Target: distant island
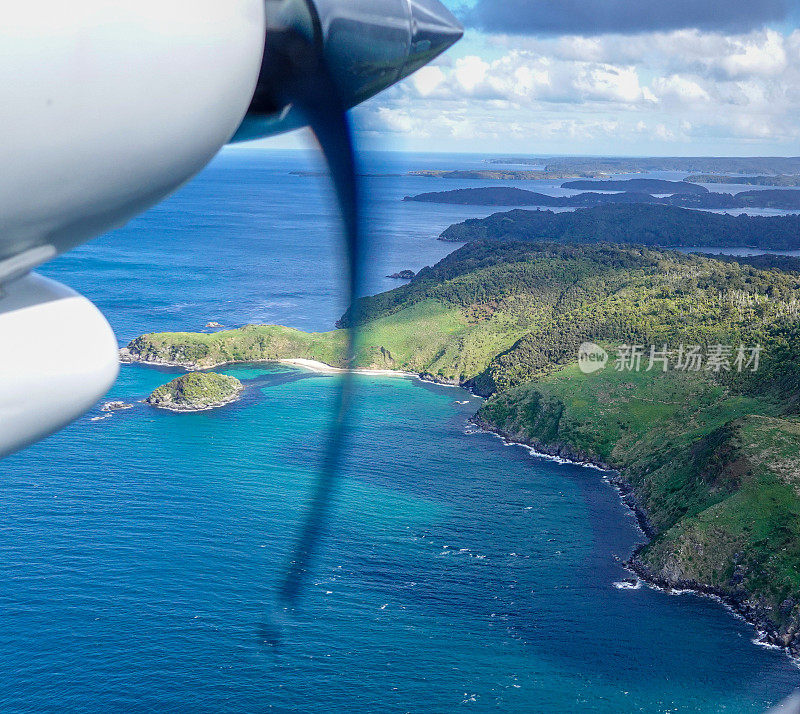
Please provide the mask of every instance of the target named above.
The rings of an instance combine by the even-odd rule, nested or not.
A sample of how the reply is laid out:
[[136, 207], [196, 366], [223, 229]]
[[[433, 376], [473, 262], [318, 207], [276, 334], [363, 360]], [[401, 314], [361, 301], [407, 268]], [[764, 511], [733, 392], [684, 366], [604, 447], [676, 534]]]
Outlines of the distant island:
[[245, 388], [239, 380], [231, 376], [217, 374], [193, 372], [179, 377], [153, 391], [146, 400], [147, 404], [159, 408], [177, 412], [198, 412], [221, 407], [237, 400]]
[[486, 206], [523, 206], [560, 207], [586, 207], [614, 203], [647, 203], [656, 201], [651, 195], [636, 193], [618, 193], [614, 194], [596, 193], [586, 193], [570, 196], [553, 196], [514, 187], [488, 187], [484, 188], [457, 189], [449, 191], [424, 193], [414, 196], [407, 196], [403, 200], [407, 202], [424, 202], [463, 205]]
[[611, 205], [582, 209], [572, 212], [535, 211], [518, 209], [503, 213], [496, 213], [484, 219], [470, 219], [450, 227], [441, 234], [441, 240], [457, 242], [491, 239], [533, 241], [549, 240], [564, 243], [604, 243], [612, 237], [615, 242], [665, 247], [737, 247], [779, 250], [800, 250], [800, 214], [771, 217], [718, 214], [663, 205], [633, 204], [629, 205]]
[[564, 189], [591, 191], [621, 191], [654, 194], [708, 194], [709, 190], [700, 185], [683, 181], [674, 181], [655, 179], [631, 179], [627, 180], [612, 180], [574, 181], [561, 184]]
[[[405, 285], [361, 301], [360, 346], [355, 367], [409, 371], [441, 383], [462, 385], [489, 399], [474, 418], [481, 427], [550, 454], [620, 470], [616, 481], [652, 539], [629, 564], [641, 577], [668, 588], [688, 588], [717, 595], [767, 633], [767, 640], [800, 655], [800, 398], [800, 275], [705, 257], [608, 243], [576, 246], [487, 239], [464, 246]], [[139, 337], [126, 348], [129, 361], [207, 368], [229, 363], [301, 358], [344, 367], [345, 334], [342, 330], [312, 334], [275, 326], [251, 326], [217, 333], [163, 333]], [[592, 342], [595, 355], [605, 350], [608, 365], [590, 373], [577, 367], [580, 343]], [[692, 227], [700, 239], [718, 229], [699, 223]], [[638, 360], [624, 361], [631, 345], [641, 345]], [[698, 367], [687, 368], [689, 353]]]
[[488, 163], [495, 165], [533, 165], [539, 167], [543, 166], [545, 171], [566, 172], [582, 172], [610, 174], [634, 174], [661, 171], [684, 172], [692, 174], [736, 174], [759, 175], [800, 175], [800, 157], [634, 157], [630, 158], [608, 157], [549, 157], [544, 159], [536, 157], [507, 157], [490, 160]]
[[[608, 184], [632, 189], [618, 193], [603, 193], [589, 192], [568, 196], [553, 196], [514, 187], [494, 187], [459, 189], [440, 192], [431, 192], [405, 197], [404, 201], [425, 202], [464, 205], [509, 206], [527, 206], [575, 208], [621, 203], [641, 203], [658, 204], [700, 209], [721, 210], [756, 208], [771, 208], [783, 210], [800, 210], [800, 190], [758, 190], [741, 192], [736, 194], [710, 192], [703, 187], [697, 186], [700, 191], [689, 191], [679, 190], [679, 186], [691, 186], [683, 182], [666, 182], [657, 188], [658, 196], [634, 190], [635, 181], [617, 182], [576, 182], [586, 186]], [[563, 184], [565, 188], [577, 184]], [[642, 180], [646, 186], [650, 180]]]
[[684, 179], [686, 182], [712, 184], [747, 185], [770, 186], [800, 187], [800, 175], [751, 176], [739, 176], [708, 174], [690, 175]]
[[523, 170], [519, 171], [491, 170], [419, 170], [409, 172], [409, 175], [449, 179], [507, 180], [558, 180], [576, 178], [602, 178], [605, 174], [591, 171], [587, 172]]

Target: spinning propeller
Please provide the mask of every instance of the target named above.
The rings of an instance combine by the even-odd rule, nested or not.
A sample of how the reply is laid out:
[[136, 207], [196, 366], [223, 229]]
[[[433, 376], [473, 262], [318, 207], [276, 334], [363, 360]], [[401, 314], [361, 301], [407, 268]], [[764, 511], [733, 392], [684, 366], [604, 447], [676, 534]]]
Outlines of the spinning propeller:
[[[355, 313], [361, 286], [363, 255], [360, 197], [353, 138], [347, 111], [351, 106], [416, 70], [461, 38], [462, 30], [453, 17], [435, 0], [338, 4], [322, 2], [323, 12], [295, 0], [275, 0], [271, 8], [274, 24], [267, 29], [263, 62], [256, 93], [239, 136], [249, 137], [261, 127], [291, 126], [299, 122], [307, 125], [316, 137], [330, 171], [341, 213], [348, 265], [346, 274], [350, 315], [345, 363], [351, 367], [356, 359], [358, 319]], [[290, 608], [296, 604], [304, 576], [317, 547], [339, 473], [347, 435], [347, 419], [353, 391], [353, 373], [349, 368], [341, 377], [319, 479], [292, 560], [278, 592], [278, 607]], [[281, 637], [276, 615], [262, 625], [262, 639], [275, 645]]]

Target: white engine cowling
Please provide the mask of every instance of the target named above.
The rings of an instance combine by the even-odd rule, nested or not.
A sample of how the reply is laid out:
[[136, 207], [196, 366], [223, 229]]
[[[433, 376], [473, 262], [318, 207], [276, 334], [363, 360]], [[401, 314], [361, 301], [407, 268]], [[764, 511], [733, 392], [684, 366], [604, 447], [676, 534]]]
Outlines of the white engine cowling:
[[0, 379], [0, 458], [65, 426], [92, 407], [111, 387], [118, 374], [119, 366], [117, 341], [107, 321], [91, 302], [67, 287], [38, 275], [31, 273], [7, 285], [0, 301]]
[[260, 71], [266, 25], [264, 0], [137, 0], [128, 3], [111, 0], [30, 0], [3, 4], [0, 10], [0, 125], [3, 131], [0, 140], [0, 261], [44, 245], [55, 255], [119, 225], [165, 197], [203, 168], [236, 131], [248, 109]]
[[202, 169], [237, 130], [251, 101], [261, 67], [266, 23], [264, 0], [79, 0], [31, 0], [0, 7], [0, 127], [0, 391], [0, 457], [52, 433], [89, 409], [111, 386], [118, 372], [117, 343], [105, 319], [89, 301], [61, 285], [27, 273], [30, 269], [83, 242], [120, 225], [168, 195]]

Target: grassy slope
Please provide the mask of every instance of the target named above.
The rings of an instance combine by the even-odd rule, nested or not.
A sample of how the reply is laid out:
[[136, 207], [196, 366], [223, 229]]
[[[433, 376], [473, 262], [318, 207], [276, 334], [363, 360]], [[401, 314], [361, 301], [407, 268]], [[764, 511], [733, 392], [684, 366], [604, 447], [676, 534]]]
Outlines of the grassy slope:
[[511, 437], [553, 453], [597, 461], [621, 468], [657, 536], [636, 557], [640, 569], [667, 585], [706, 588], [726, 596], [772, 631], [776, 641], [797, 651], [800, 610], [800, 420], [786, 413], [783, 401], [739, 394], [702, 376], [667, 373], [621, 373], [609, 368], [588, 377], [571, 365], [534, 382], [508, 390], [487, 402], [477, 417], [480, 422]]

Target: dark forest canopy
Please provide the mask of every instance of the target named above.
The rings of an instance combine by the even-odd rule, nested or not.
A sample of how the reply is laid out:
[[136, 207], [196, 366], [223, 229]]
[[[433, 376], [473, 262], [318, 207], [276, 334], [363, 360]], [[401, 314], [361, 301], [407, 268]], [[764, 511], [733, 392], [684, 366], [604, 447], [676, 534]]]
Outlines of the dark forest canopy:
[[450, 227], [442, 233], [441, 240], [459, 242], [487, 239], [493, 240], [554, 241], [561, 243], [601, 243], [609, 241], [666, 247], [742, 247], [781, 250], [800, 250], [800, 215], [769, 217], [719, 214], [660, 205], [634, 204], [630, 205], [608, 205], [568, 212], [517, 210], [494, 214], [484, 219], [471, 219]]

